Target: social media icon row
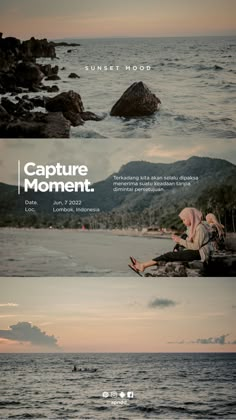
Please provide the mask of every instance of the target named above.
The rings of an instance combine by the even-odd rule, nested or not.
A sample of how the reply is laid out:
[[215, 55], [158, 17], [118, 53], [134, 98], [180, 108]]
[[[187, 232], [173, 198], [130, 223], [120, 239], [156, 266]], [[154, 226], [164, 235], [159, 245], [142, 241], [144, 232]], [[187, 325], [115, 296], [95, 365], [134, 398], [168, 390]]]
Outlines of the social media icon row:
[[133, 391], [129, 391], [126, 393], [122, 391], [123, 392], [118, 393], [115, 391], [110, 392], [104, 391], [102, 394], [103, 398], [109, 398], [109, 397], [113, 398], [117, 398], [118, 396], [123, 399], [124, 398], [126, 397], [130, 399], [134, 398], [134, 394]]

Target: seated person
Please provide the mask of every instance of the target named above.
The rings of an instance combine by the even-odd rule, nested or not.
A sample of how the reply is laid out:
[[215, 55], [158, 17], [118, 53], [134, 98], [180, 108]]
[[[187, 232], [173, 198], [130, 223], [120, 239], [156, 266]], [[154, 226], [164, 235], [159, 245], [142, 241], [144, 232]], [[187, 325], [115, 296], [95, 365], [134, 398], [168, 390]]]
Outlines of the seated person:
[[206, 215], [206, 221], [207, 223], [210, 227], [211, 236], [211, 240], [215, 250], [221, 250], [225, 249], [225, 236], [224, 227], [218, 220], [214, 214], [210, 213]]
[[184, 249], [176, 250], [172, 252], [168, 252], [151, 260], [144, 262], [137, 261], [134, 257], [130, 257], [132, 264], [128, 266], [138, 274], [151, 266], [158, 265], [158, 263], [162, 261], [167, 262], [172, 262], [176, 261], [189, 262], [195, 260], [200, 260], [204, 262], [208, 261], [212, 250], [212, 246], [210, 240], [210, 235], [209, 231], [202, 221], [202, 213], [198, 210], [194, 208], [184, 208], [179, 215], [183, 223], [188, 228], [186, 240], [177, 235], [171, 235], [174, 242], [184, 247]]

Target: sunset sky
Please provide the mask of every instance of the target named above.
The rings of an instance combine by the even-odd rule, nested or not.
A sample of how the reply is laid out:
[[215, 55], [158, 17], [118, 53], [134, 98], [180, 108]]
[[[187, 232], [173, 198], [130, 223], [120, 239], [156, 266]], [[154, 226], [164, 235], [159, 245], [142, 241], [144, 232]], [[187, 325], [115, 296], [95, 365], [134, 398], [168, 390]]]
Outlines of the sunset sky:
[[76, 37], [80, 38], [125, 36], [132, 37], [187, 36], [202, 35], [236, 35], [236, 4], [235, 0], [145, 0], [122, 0], [118, 1], [102, 0], [39, 0], [0, 0], [0, 27], [5, 36], [16, 36], [24, 40], [32, 36], [54, 38]]
[[0, 302], [0, 352], [53, 352], [57, 351], [72, 352], [223, 352], [236, 351], [236, 337], [235, 322], [236, 304], [235, 300], [236, 284], [234, 278], [148, 278], [142, 279], [138, 278], [114, 278], [7, 278], [0, 278], [1, 297]]

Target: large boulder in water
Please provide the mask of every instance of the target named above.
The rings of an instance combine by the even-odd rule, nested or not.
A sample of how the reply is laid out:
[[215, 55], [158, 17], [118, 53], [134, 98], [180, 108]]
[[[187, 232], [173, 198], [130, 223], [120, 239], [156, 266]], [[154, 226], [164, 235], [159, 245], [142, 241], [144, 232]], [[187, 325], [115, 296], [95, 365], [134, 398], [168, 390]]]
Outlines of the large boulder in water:
[[57, 95], [52, 98], [49, 98], [46, 104], [46, 109], [51, 112], [60, 112], [64, 113], [69, 112], [76, 113], [80, 113], [84, 111], [84, 107], [81, 98], [79, 94], [73, 91], [69, 91], [67, 92], [61, 92], [63, 93]]
[[104, 117], [101, 117], [94, 113], [89, 111], [85, 111], [87, 112], [83, 112], [80, 114], [84, 122], [85, 121], [91, 120], [94, 121], [99, 121], [103, 120]]
[[134, 117], [147, 116], [152, 114], [158, 110], [161, 102], [160, 99], [155, 96], [143, 82], [135, 82], [125, 91], [121, 97], [115, 104], [112, 108], [110, 114], [111, 116], [130, 117]]
[[68, 120], [70, 121], [71, 125], [75, 127], [81, 125], [85, 124], [84, 123], [83, 119], [81, 118], [81, 114], [79, 113], [72, 112], [70, 111], [66, 111], [68, 112], [63, 112], [63, 116]]
[[17, 80], [17, 85], [30, 88], [35, 85], [39, 85], [44, 76], [44, 75], [41, 71], [38, 65], [31, 62], [22, 62], [17, 65], [15, 73], [15, 76]]

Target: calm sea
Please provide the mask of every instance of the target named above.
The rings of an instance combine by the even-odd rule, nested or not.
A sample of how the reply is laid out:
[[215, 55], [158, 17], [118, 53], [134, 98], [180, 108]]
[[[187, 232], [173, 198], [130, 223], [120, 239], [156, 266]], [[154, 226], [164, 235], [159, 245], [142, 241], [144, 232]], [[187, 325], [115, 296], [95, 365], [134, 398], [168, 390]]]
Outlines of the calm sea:
[[[60, 81], [44, 83], [57, 84], [61, 91], [73, 90], [80, 93], [86, 109], [94, 112], [105, 117], [103, 121], [97, 122], [88, 121], [84, 126], [73, 128], [72, 133], [73, 137], [92, 138], [90, 137], [105, 138], [117, 137], [122, 138], [146, 138], [163, 136], [188, 137], [193, 134], [197, 138], [228, 139], [236, 137], [236, 118], [235, 114], [236, 84], [235, 78], [236, 70], [236, 37], [197, 37], [195, 38], [149, 38], [93, 39], [69, 40], [82, 43], [80, 47], [57, 47], [57, 55], [59, 59], [54, 62], [59, 66]], [[141, 80], [146, 83], [151, 90], [161, 99], [162, 103], [161, 111], [148, 118], [128, 119], [118, 118], [108, 116], [111, 108], [125, 90], [134, 82]], [[111, 66], [119, 66], [119, 70], [107, 71], [86, 71], [84, 66]], [[151, 66], [151, 71], [125, 70], [125, 66]], [[69, 79], [68, 75], [72, 72], [77, 73], [81, 79]], [[46, 63], [52, 61], [40, 59]]]
[[[0, 354], [0, 418], [15, 418], [24, 419], [28, 418], [71, 419], [117, 419], [122, 420], [153, 419], [236, 419], [236, 391], [235, 387], [236, 371], [236, 354], [216, 354], [212, 353], [178, 354], [69, 354]], [[97, 368], [96, 373], [84, 372], [71, 372], [74, 364], [81, 368]]]
[[109, 232], [99, 232], [71, 230], [29, 229], [7, 229], [0, 229], [0, 276], [37, 276], [42, 277], [69, 276], [74, 276], [91, 277], [95, 276], [124, 277], [136, 275], [127, 267], [130, 262], [129, 256], [134, 254], [136, 258], [148, 260], [152, 257], [168, 251], [172, 250], [174, 242], [170, 239], [163, 239], [142, 237], [120, 236], [116, 236]]

